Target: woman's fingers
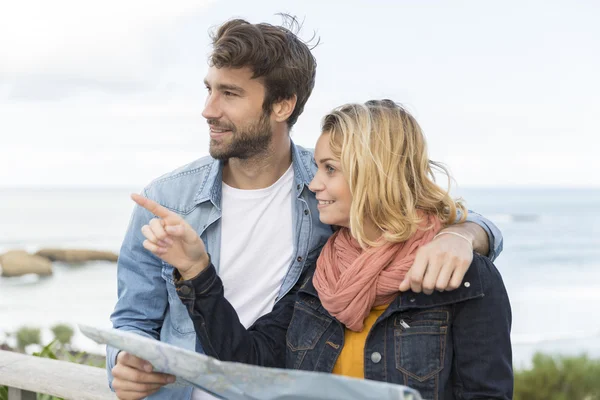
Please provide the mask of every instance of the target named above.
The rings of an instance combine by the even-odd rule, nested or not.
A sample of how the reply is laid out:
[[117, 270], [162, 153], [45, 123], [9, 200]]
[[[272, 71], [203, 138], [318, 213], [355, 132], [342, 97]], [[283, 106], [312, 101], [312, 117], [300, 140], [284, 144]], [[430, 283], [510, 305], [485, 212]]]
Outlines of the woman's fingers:
[[183, 236], [184, 232], [184, 227], [181, 225], [170, 225], [165, 227], [165, 229], [167, 233], [175, 237], [181, 238]]
[[144, 240], [143, 245], [143, 247], [156, 255], [161, 255], [167, 252], [168, 250], [167, 248], [163, 247], [160, 246], [148, 240]]
[[160, 240], [154, 232], [152, 228], [148, 225], [144, 225], [141, 230], [145, 238], [152, 243], [164, 248], [168, 248], [173, 245], [173, 241], [166, 235], [164, 239]]
[[181, 224], [173, 225], [169, 225], [165, 228], [167, 233], [172, 236], [182, 239], [185, 243], [189, 244], [193, 244], [197, 241], [199, 237], [196, 231], [188, 224], [183, 220]]
[[160, 247], [168, 248], [171, 247], [172, 243], [172, 242], [165, 241], [161, 240], [158, 240], [157, 243]]
[[153, 243], [157, 243], [159, 241], [153, 233], [149, 225], [144, 225], [141, 229], [142, 234], [143, 234], [146, 239]]
[[137, 194], [131, 194], [131, 198], [141, 207], [145, 208], [145, 209], [153, 214], [158, 217], [159, 221], [163, 221], [168, 225], [175, 225], [180, 224], [184, 221], [181, 216], [174, 212], [159, 204], [154, 201]]
[[194, 243], [198, 238], [197, 233], [177, 214], [171, 211], [150, 199], [144, 197], [137, 194], [132, 194], [131, 198], [140, 206], [151, 212], [159, 218], [155, 218], [150, 221], [147, 228], [143, 227], [142, 232], [148, 241], [160, 247], [169, 247], [173, 245], [173, 237], [177, 237], [189, 244]]
[[169, 236], [165, 229], [166, 224], [164, 220], [156, 218], [150, 221], [149, 225], [153, 235], [157, 240], [153, 242], [161, 241], [167, 244], [165, 247], [172, 245], [173, 243], [172, 239], [167, 236]]
[[155, 215], [163, 219], [176, 216], [178, 215], [164, 207], [154, 201], [137, 194], [131, 194], [131, 199], [135, 202], [140, 206], [144, 208]]

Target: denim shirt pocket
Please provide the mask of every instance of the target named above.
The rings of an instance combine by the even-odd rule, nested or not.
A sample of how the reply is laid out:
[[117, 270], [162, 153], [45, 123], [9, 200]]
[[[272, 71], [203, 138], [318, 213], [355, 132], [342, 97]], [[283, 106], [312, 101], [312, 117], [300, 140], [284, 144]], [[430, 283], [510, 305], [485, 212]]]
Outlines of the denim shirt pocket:
[[286, 363], [288, 368], [301, 369], [302, 362], [309, 351], [314, 350], [319, 341], [331, 323], [331, 319], [327, 318], [298, 300], [295, 304], [292, 318], [286, 335], [287, 349]]
[[176, 289], [173, 278], [174, 267], [163, 261], [162, 266], [161, 275], [167, 286], [169, 308], [168, 309], [168, 314], [165, 319], [165, 321], [170, 320], [172, 328], [178, 333], [184, 335], [195, 332], [193, 324], [188, 314], [187, 310], [179, 298]]
[[395, 359], [397, 370], [405, 376], [404, 380], [409, 386], [419, 390], [424, 398], [437, 398], [438, 386], [439, 379], [435, 379], [444, 366], [449, 316], [449, 311], [443, 308], [431, 310], [418, 310], [410, 312], [405, 312], [395, 317], [394, 324]]

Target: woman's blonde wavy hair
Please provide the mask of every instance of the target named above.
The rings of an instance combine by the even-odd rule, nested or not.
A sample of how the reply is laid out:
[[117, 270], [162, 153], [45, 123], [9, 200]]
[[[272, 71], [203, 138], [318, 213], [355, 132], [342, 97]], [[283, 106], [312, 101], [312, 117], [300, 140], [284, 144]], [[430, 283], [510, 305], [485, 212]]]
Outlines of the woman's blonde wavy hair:
[[[401, 106], [390, 100], [371, 100], [364, 104], [347, 104], [336, 109], [323, 118], [322, 132], [330, 134], [329, 142], [332, 152], [340, 161], [343, 173], [349, 184], [353, 198], [350, 213], [350, 230], [363, 248], [383, 244], [367, 239], [365, 232], [365, 224], [368, 220], [384, 232], [383, 239], [389, 242], [403, 242], [414, 234], [422, 222], [419, 211], [436, 215], [444, 225], [455, 223], [457, 210], [462, 211], [461, 222], [466, 216], [466, 210], [460, 200], [453, 200], [448, 193], [451, 178], [447, 169], [442, 165], [428, 159], [426, 142], [420, 127], [414, 118]], [[434, 169], [444, 173], [448, 178], [448, 191], [435, 184]]]

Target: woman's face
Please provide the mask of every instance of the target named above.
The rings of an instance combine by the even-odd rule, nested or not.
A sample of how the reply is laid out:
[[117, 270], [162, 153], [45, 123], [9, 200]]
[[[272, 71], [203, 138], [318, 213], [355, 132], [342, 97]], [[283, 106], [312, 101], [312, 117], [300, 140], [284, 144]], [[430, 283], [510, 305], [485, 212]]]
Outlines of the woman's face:
[[341, 168], [340, 160], [332, 154], [329, 144], [329, 133], [323, 133], [318, 140], [315, 149], [315, 158], [318, 168], [316, 175], [309, 185], [309, 189], [316, 194], [316, 198], [318, 202], [319, 216], [321, 221], [325, 224], [349, 227], [350, 221], [350, 210], [352, 198], [349, 186], [346, 179], [342, 173]]

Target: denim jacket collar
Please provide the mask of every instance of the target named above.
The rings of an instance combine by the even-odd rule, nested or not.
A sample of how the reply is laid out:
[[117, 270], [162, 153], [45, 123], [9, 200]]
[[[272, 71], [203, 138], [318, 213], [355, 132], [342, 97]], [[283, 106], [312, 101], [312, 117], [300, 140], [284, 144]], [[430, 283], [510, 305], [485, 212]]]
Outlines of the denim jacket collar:
[[[217, 209], [221, 210], [222, 181], [222, 177], [224, 162], [215, 159], [210, 166], [210, 169], [206, 176], [205, 180], [201, 183], [200, 188], [194, 198], [194, 202], [196, 205], [210, 200]], [[305, 165], [308, 161], [300, 156], [300, 152], [297, 146], [290, 140], [291, 148], [292, 162], [294, 173], [296, 195], [300, 196], [305, 186], [308, 186], [313, 177], [310, 165]]]
[[[422, 308], [430, 308], [438, 306], [453, 304], [479, 297], [484, 297], [484, 291], [479, 268], [479, 264], [475, 264], [470, 267], [466, 274], [460, 287], [455, 290], [441, 292], [435, 291], [430, 295], [408, 291], [400, 294], [395, 298], [382, 316], [383, 318], [393, 312], [407, 309]], [[299, 292], [318, 299], [318, 294], [313, 283], [313, 275], [310, 275], [302, 284]], [[308, 303], [314, 305], [316, 310], [322, 308], [320, 301], [314, 301], [317, 299], [309, 299]]]
[[436, 290], [431, 294], [417, 293], [410, 291], [403, 293], [394, 300], [389, 308], [396, 310], [400, 310], [412, 308], [427, 308], [458, 303], [463, 301], [485, 296], [479, 268], [481, 263], [473, 263], [469, 268], [462, 282], [460, 287], [454, 290], [440, 292]]

